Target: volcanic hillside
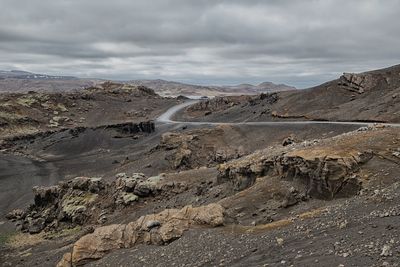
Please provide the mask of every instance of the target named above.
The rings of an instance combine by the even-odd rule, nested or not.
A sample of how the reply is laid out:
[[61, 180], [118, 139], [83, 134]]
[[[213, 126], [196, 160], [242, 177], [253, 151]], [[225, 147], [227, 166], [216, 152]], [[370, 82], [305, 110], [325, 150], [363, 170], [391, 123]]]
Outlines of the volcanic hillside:
[[185, 119], [192, 119], [196, 116], [199, 120], [216, 121], [268, 121], [282, 119], [349, 121], [384, 122], [400, 122], [400, 64], [392, 67], [358, 74], [344, 73], [340, 78], [309, 89], [274, 93], [270, 94], [262, 94], [256, 97], [244, 96], [222, 97], [199, 103], [187, 109]]

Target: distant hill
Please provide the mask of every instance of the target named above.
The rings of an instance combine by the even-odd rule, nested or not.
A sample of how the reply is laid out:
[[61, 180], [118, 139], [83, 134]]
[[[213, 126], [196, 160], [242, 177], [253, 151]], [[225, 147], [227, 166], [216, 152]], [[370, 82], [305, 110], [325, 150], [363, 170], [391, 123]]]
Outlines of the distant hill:
[[5, 78], [25, 79], [35, 79], [39, 80], [40, 79], [45, 80], [49, 79], [54, 80], [54, 79], [63, 80], [78, 80], [78, 78], [77, 77], [69, 76], [56, 76], [44, 74], [38, 74], [25, 71], [16, 70], [6, 71], [0, 70], [0, 78], [6, 79]]
[[[15, 70], [8, 71], [0, 70], [0, 92], [20, 92], [33, 91], [56, 92], [79, 90], [104, 82], [104, 79], [87, 79], [70, 76], [59, 76], [33, 73], [25, 71]], [[243, 84], [232, 86], [212, 86], [196, 85], [158, 79], [153, 80], [133, 80], [126, 82], [133, 85], [142, 85], [151, 88], [158, 94], [165, 96], [177, 96], [181, 95], [190, 96], [209, 96], [251, 94], [257, 94], [263, 92], [271, 92], [295, 90], [296, 88], [282, 84], [275, 84], [271, 82], [264, 82], [258, 85]]]
[[168, 96], [187, 95], [200, 96], [204, 95], [209, 96], [228, 95], [249, 94], [256, 94], [264, 92], [273, 92], [295, 90], [297, 89], [294, 87], [282, 84], [275, 84], [271, 82], [265, 82], [258, 84], [260, 85], [243, 84], [231, 86], [212, 86], [214, 85], [206, 86], [189, 84], [169, 81], [158, 79], [156, 80], [137, 80], [129, 81], [130, 84], [139, 85], [143, 85], [153, 89], [160, 95]]
[[223, 87], [226, 88], [232, 91], [245, 92], [252, 93], [273, 92], [285, 91], [296, 90], [296, 88], [294, 87], [283, 84], [275, 84], [271, 82], [263, 82], [257, 85], [246, 84], [242, 84], [234, 86], [227, 86]]
[[71, 76], [56, 76], [52, 75], [42, 74], [33, 73], [25, 71], [15, 70], [8, 71], [0, 70], [0, 92], [22, 92], [33, 91], [54, 92], [58, 92], [78, 90], [93, 86], [102, 80], [96, 79], [83, 79]]

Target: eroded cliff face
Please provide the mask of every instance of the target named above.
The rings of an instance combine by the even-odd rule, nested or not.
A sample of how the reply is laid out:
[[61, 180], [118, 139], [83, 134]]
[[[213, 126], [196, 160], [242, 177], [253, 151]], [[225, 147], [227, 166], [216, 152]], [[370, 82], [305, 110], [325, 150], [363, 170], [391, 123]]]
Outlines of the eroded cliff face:
[[369, 129], [361, 128], [357, 131], [346, 133], [332, 138], [303, 142], [282, 147], [272, 147], [258, 151], [250, 155], [219, 165], [219, 172], [218, 181], [222, 183], [228, 181], [234, 185], [237, 190], [242, 190], [253, 185], [257, 178], [266, 179], [273, 177], [302, 184], [305, 193], [311, 197], [323, 199], [331, 199], [337, 197], [355, 196], [362, 187], [361, 182], [360, 169], [376, 155], [382, 156], [380, 151], [385, 151], [386, 157], [396, 162], [396, 147], [390, 147], [390, 139], [396, 144], [396, 129], [383, 130], [373, 127]]
[[242, 190], [253, 185], [258, 177], [266, 177], [277, 176], [285, 180], [303, 183], [308, 196], [325, 199], [331, 199], [335, 197], [356, 195], [361, 187], [356, 174], [360, 166], [369, 160], [373, 156], [372, 152], [363, 152], [353, 151], [346, 155], [340, 156], [321, 150], [317, 155], [309, 156], [303, 154], [302, 151], [294, 152], [282, 151], [276, 155], [271, 155], [266, 151], [236, 161], [221, 165], [219, 168], [220, 174], [218, 178], [219, 182], [229, 181], [234, 184], [236, 190]]

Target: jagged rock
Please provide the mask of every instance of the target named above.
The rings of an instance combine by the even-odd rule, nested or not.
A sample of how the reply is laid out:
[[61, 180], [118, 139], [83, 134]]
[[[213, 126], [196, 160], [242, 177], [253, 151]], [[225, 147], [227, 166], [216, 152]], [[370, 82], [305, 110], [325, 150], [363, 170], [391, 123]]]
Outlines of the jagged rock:
[[116, 204], [120, 205], [121, 204], [128, 205], [134, 202], [138, 201], [139, 197], [133, 193], [121, 192], [118, 196], [116, 200]]
[[6, 215], [6, 218], [9, 220], [19, 220], [25, 217], [26, 213], [21, 209], [15, 209], [13, 210]]
[[198, 137], [196, 135], [186, 134], [168, 132], [161, 135], [161, 146], [168, 150], [175, 149], [180, 147], [184, 144], [191, 141], [196, 140]]
[[210, 163], [215, 163], [213, 162], [219, 163], [223, 163], [228, 161], [234, 159], [238, 158], [244, 155], [246, 153], [242, 150], [244, 149], [240, 147], [241, 148], [233, 149], [219, 149], [215, 151], [216, 152], [212, 154], [209, 159]]
[[177, 169], [182, 166], [187, 165], [188, 162], [191, 155], [192, 155], [192, 151], [188, 149], [182, 148], [178, 150], [174, 155], [173, 166], [176, 170]]
[[216, 111], [222, 107], [231, 107], [240, 103], [240, 99], [235, 99], [235, 97], [215, 97], [215, 98], [202, 101], [199, 102], [192, 105], [187, 109], [190, 111], [212, 111], [210, 112]]
[[345, 73], [340, 77], [339, 81], [339, 85], [345, 86], [344, 87], [349, 90], [361, 94], [362, 94], [367, 90], [375, 85], [376, 81], [377, 80], [370, 76], [372, 75], [364, 74]]
[[271, 104], [276, 103], [279, 99], [278, 94], [276, 93], [261, 93], [259, 97], [260, 100], [263, 100], [263, 103], [266, 103]]
[[123, 191], [128, 192], [133, 192], [135, 187], [139, 181], [144, 181], [146, 178], [144, 174], [140, 173], [135, 173], [131, 175], [133, 176], [128, 176], [124, 173], [119, 173], [121, 174], [117, 174], [116, 185], [117, 188]]
[[38, 207], [49, 205], [47, 204], [52, 203], [59, 197], [60, 189], [58, 186], [43, 187], [41, 186], [36, 186], [34, 187], [33, 188], [34, 198], [34, 202], [36, 206], [40, 206]]
[[140, 217], [139, 219], [128, 224], [118, 224], [106, 226], [98, 228], [91, 234], [84, 236], [75, 243], [71, 253], [66, 253], [58, 264], [58, 267], [81, 265], [100, 258], [113, 250], [132, 247], [139, 244], [151, 244], [160, 245], [168, 243], [181, 237], [186, 230], [197, 225], [204, 225], [214, 227], [222, 225], [224, 221], [224, 208], [218, 204], [210, 204], [210, 205], [198, 207], [186, 206], [180, 210], [176, 209], [167, 209], [157, 214], [153, 214]]
[[106, 185], [100, 178], [77, 177], [68, 182], [61, 182], [57, 185], [48, 187], [34, 187], [34, 204], [30, 206], [27, 210], [23, 212], [21, 216], [16, 216], [17, 213], [14, 214], [15, 219], [19, 221], [18, 223], [21, 227], [21, 231], [28, 231], [31, 233], [36, 233], [41, 231], [48, 227], [52, 227], [59, 224], [54, 222], [61, 221], [67, 223], [82, 225], [92, 215], [89, 211], [97, 200], [100, 193], [104, 193]]
[[44, 229], [46, 225], [45, 224], [45, 219], [43, 218], [38, 218], [36, 219], [29, 217], [27, 223], [27, 229], [30, 234], [36, 234], [40, 232]]
[[299, 140], [295, 137], [297, 136], [291, 135], [287, 137], [283, 140], [282, 145], [285, 146], [290, 145], [294, 143], [297, 143]]
[[189, 163], [189, 159], [192, 153], [192, 152], [189, 148], [189, 143], [199, 138], [195, 135], [186, 134], [172, 133], [167, 133], [163, 134], [161, 138], [161, 142], [160, 146], [167, 150], [171, 150], [171, 152], [166, 155], [166, 160], [168, 160], [173, 168], [177, 169], [184, 166], [188, 167]]
[[130, 177], [124, 173], [116, 174], [116, 178], [115, 182], [107, 183], [100, 178], [90, 177], [78, 177], [66, 182], [61, 182], [55, 186], [34, 188], [35, 203], [29, 207], [26, 211], [17, 210], [9, 214], [8, 219], [16, 221], [21, 231], [37, 232], [51, 230], [61, 227], [69, 226], [84, 225], [92, 223], [104, 223], [105, 219], [101, 217], [116, 208], [122, 208], [139, 200], [139, 197], [146, 197], [159, 195], [162, 191], [174, 194], [187, 190], [187, 186], [181, 183], [167, 182], [163, 183], [164, 175], [155, 176], [148, 178], [142, 173], [133, 173]]
[[94, 193], [102, 190], [105, 188], [105, 184], [101, 178], [93, 177], [76, 177], [70, 182], [73, 189], [78, 189], [84, 191], [89, 191]]

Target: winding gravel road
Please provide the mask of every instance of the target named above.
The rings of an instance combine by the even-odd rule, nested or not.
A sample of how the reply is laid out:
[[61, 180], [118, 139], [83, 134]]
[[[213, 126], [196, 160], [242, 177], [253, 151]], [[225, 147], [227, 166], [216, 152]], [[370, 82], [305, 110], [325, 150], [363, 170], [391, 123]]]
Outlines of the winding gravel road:
[[[172, 119], [175, 114], [183, 109], [200, 101], [201, 100], [192, 100], [176, 105], [169, 109], [155, 120], [159, 123], [172, 124], [177, 124], [200, 125], [241, 125], [262, 126], [285, 125], [310, 125], [321, 124], [342, 125], [369, 126], [375, 123], [363, 122], [353, 122], [329, 121], [279, 121], [269, 122], [271, 121], [263, 122], [202, 122], [180, 121], [176, 121]], [[400, 123], [378, 123], [381, 125], [396, 127], [400, 127]]]

